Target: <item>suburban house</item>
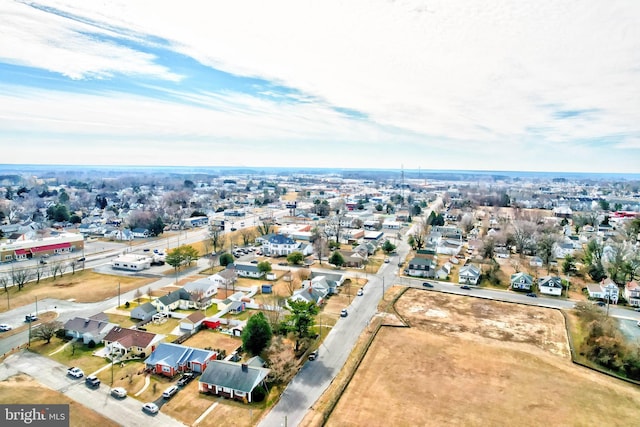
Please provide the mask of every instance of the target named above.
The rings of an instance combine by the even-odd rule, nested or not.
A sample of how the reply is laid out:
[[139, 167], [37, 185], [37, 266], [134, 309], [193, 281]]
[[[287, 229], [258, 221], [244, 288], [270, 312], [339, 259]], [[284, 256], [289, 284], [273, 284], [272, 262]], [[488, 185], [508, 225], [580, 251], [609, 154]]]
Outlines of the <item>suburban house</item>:
[[199, 373], [205, 371], [208, 364], [217, 357], [217, 352], [213, 351], [198, 349], [171, 343], [160, 343], [145, 361], [146, 367], [154, 372], [154, 373], [172, 377], [179, 373], [184, 372], [191, 371]]
[[117, 326], [117, 325], [104, 320], [101, 320], [89, 318], [76, 317], [69, 320], [64, 324], [65, 335], [77, 340], [81, 340], [85, 345], [92, 341], [96, 344], [100, 344], [111, 329]]
[[[337, 288], [341, 286], [344, 283], [346, 276], [342, 274], [337, 274], [321, 272], [312, 272], [309, 280], [312, 281], [315, 279], [320, 277], [324, 279], [329, 288], [329, 292], [332, 294], [337, 292]], [[304, 281], [303, 284], [304, 287]]]
[[613, 304], [617, 304], [619, 296], [619, 290], [617, 285], [610, 279], [606, 279], [599, 283], [592, 283], [587, 285], [587, 290], [590, 298], [596, 299], [607, 300]]
[[533, 284], [533, 280], [532, 276], [526, 273], [519, 272], [511, 275], [510, 280], [510, 284], [512, 289], [517, 290], [521, 290], [530, 291]]
[[144, 321], [149, 320], [158, 312], [155, 306], [151, 302], [147, 302], [134, 308], [130, 313], [130, 318]]
[[220, 311], [227, 311], [228, 313], [235, 314], [242, 312], [246, 309], [246, 302], [236, 298], [235, 299], [233, 295], [228, 298], [217, 303], [217, 306]]
[[573, 243], [571, 242], [560, 242], [562, 243], [558, 243], [554, 244], [554, 253], [556, 258], [564, 258], [568, 255], [574, 255], [575, 251], [575, 247]]
[[155, 299], [151, 302], [155, 307], [158, 312], [164, 313], [168, 313], [179, 308], [182, 309], [186, 309], [195, 308], [197, 302], [192, 300], [192, 295], [183, 288], [172, 292], [171, 292], [161, 297]]
[[409, 262], [408, 269], [408, 275], [412, 276], [421, 277], [427, 277], [431, 278], [435, 277], [436, 270], [437, 264], [431, 259], [415, 257]]
[[478, 266], [471, 264], [464, 266], [460, 268], [459, 275], [459, 281], [458, 279], [459, 284], [477, 285], [481, 274], [480, 268]]
[[323, 304], [328, 296], [333, 292], [335, 292], [335, 287], [332, 288], [332, 286], [326, 278], [325, 276], [317, 276], [305, 281], [302, 284], [302, 288], [295, 291], [294, 292], [290, 299], [294, 301], [299, 301], [312, 302], [319, 306]]
[[207, 301], [217, 294], [218, 289], [218, 285], [213, 281], [209, 278], [205, 278], [190, 282], [184, 285], [182, 289], [183, 289], [193, 296], [197, 296], [199, 300]]
[[226, 288], [231, 286], [237, 279], [237, 275], [235, 270], [231, 268], [226, 269], [221, 271], [208, 277], [209, 280], [215, 284], [217, 288]]
[[181, 320], [179, 325], [180, 329], [188, 331], [194, 331], [198, 329], [201, 325], [205, 319], [205, 315], [200, 311], [195, 311], [188, 316]]
[[445, 280], [451, 273], [453, 266], [450, 262], [447, 262], [441, 266], [436, 272], [436, 277], [441, 280]]
[[461, 252], [463, 244], [461, 240], [446, 239], [441, 241], [437, 246], [436, 250], [438, 254], [451, 255], [457, 255]]
[[231, 264], [226, 268], [233, 268], [238, 276], [242, 277], [257, 278], [261, 278], [264, 274], [264, 272], [260, 271], [256, 264], [246, 263], [234, 263], [236, 264]]
[[165, 336], [163, 335], [146, 332], [138, 330], [118, 327], [114, 327], [104, 338], [105, 347], [107, 354], [118, 354], [120, 358], [129, 355], [143, 357], [150, 354]]
[[146, 238], [150, 236], [150, 232], [148, 229], [144, 228], [134, 228], [132, 231], [134, 238]]
[[252, 402], [252, 393], [255, 388], [264, 382], [270, 370], [266, 368], [228, 361], [218, 360], [214, 360], [209, 363], [199, 380], [198, 389], [201, 393], [206, 393], [242, 401], [246, 403]]
[[630, 281], [625, 285], [624, 294], [627, 301], [630, 306], [635, 307], [640, 307], [640, 287], [636, 281]]
[[297, 242], [291, 238], [282, 234], [270, 234], [257, 238], [256, 237], [256, 242], [262, 243], [262, 251], [265, 256], [286, 256], [297, 251], [302, 252], [304, 256], [312, 254], [312, 245], [302, 244]]
[[538, 279], [538, 286], [540, 293], [544, 294], [560, 296], [562, 293], [562, 287], [563, 289], [561, 278], [556, 276], [546, 276]]
[[352, 251], [339, 250], [338, 252], [343, 256], [344, 262], [345, 267], [359, 268], [363, 268], [362, 267], [367, 259], [367, 253], [358, 252]]
[[534, 256], [530, 259], [529, 264], [530, 266], [535, 267], [542, 267], [543, 265], [543, 261], [540, 257], [536, 256]]

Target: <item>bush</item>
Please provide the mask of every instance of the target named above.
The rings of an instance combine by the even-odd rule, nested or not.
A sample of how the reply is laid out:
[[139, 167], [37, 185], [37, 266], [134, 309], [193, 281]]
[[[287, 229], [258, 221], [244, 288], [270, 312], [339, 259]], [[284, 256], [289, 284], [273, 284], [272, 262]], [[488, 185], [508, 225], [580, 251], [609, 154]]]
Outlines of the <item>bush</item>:
[[125, 308], [128, 308], [126, 309], [130, 308], [130, 304], [127, 300], [127, 302], [125, 302]]
[[61, 339], [65, 339], [66, 338], [66, 334], [64, 329], [60, 328], [62, 329], [57, 330], [55, 334], [56, 337]]
[[267, 395], [267, 391], [266, 390], [263, 386], [257, 386], [252, 392], [252, 402], [260, 402], [264, 400]]
[[88, 348], [92, 349], [96, 347], [96, 344], [94, 340], [90, 340], [87, 345], [88, 347]]

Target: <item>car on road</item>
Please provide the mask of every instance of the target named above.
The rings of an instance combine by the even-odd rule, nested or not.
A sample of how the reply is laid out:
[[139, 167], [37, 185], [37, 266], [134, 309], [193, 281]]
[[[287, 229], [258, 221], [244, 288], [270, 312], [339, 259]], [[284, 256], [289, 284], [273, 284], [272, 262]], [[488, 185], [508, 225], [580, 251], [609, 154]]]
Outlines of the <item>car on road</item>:
[[318, 355], [318, 351], [317, 349], [308, 355], [308, 360], [312, 361], [316, 359]]
[[348, 316], [348, 312], [347, 309], [342, 309], [340, 315], [342, 317], [346, 317]]
[[101, 382], [95, 375], [90, 375], [85, 378], [85, 382], [87, 386], [94, 388], [96, 388], [100, 386]]
[[39, 263], [44, 265], [47, 264], [47, 261], [41, 258], [39, 261]]
[[389, 263], [390, 261], [390, 260], [388, 257], [384, 259], [384, 263]]
[[470, 290], [471, 288], [467, 285], [463, 285], [461, 286], [460, 287], [460, 288], [466, 290]]
[[638, 321], [637, 324], [638, 327], [640, 327], [640, 321]]
[[427, 282], [423, 282], [422, 285], [424, 287], [430, 288], [434, 288], [434, 287], [431, 283]]
[[38, 317], [36, 315], [32, 314], [29, 314], [25, 316], [25, 322], [30, 323], [38, 320]]
[[279, 262], [278, 265], [281, 266], [287, 266], [289, 265], [288, 262]]
[[184, 373], [180, 379], [178, 380], [177, 384], [179, 387], [183, 387], [185, 386], [195, 378], [195, 375], [192, 373]]
[[233, 227], [229, 229], [231, 230], [229, 231], [233, 231], [231, 232], [236, 231], [237, 231], [237, 228]]
[[0, 332], [4, 332], [9, 331], [13, 328], [10, 325], [6, 324], [0, 324]]
[[175, 395], [178, 391], [178, 387], [179, 386], [173, 385], [169, 387], [162, 393], [162, 397], [165, 399], [169, 399]]
[[67, 375], [71, 376], [75, 378], [80, 378], [84, 376], [84, 374], [82, 370], [80, 368], [76, 367], [72, 367], [67, 370]]
[[363, 293], [363, 289], [359, 289], [357, 292], [357, 296], [362, 296], [364, 292]]
[[158, 413], [159, 409], [157, 405], [155, 403], [149, 402], [144, 404], [143, 403], [142, 409], [143, 411], [148, 413], [150, 414], [154, 414]]
[[640, 312], [640, 307], [638, 307], [634, 309], [634, 311], [639, 312]]
[[116, 387], [112, 389], [110, 394], [114, 397], [119, 398], [125, 398], [127, 395], [127, 390], [122, 387]]
[[605, 303], [601, 301], [597, 301], [596, 303], [595, 301], [595, 305], [599, 306], [600, 307], [605, 307], [606, 305]]
[[258, 264], [258, 260], [252, 260], [251, 263], [254, 264]]
[[527, 297], [531, 297], [536, 298], [537, 296], [537, 294], [533, 293], [527, 293], [526, 295]]

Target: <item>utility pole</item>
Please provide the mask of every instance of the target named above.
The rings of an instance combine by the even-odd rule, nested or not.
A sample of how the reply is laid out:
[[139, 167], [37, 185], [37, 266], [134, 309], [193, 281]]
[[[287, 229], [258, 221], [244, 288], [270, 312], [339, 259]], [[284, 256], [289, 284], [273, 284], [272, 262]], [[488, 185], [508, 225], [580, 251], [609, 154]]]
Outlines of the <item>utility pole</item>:
[[382, 280], [382, 298], [384, 301], [385, 289], [385, 278], [383, 275]]
[[118, 282], [118, 306], [119, 308], [121, 304], [120, 303], [120, 282]]
[[37, 297], [36, 295], [35, 300], [35, 315], [37, 318], [38, 314], [37, 298]]

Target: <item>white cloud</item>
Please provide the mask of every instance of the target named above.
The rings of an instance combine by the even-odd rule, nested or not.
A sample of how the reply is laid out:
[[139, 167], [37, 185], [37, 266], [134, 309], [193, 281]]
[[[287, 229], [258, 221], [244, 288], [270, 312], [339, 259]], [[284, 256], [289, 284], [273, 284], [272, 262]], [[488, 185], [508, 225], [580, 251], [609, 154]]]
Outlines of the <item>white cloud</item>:
[[[70, 104], [70, 117], [77, 113], [88, 129], [109, 135], [116, 133], [175, 135], [199, 137], [270, 141], [330, 140], [411, 146], [413, 153], [393, 154], [385, 158], [402, 163], [402, 156], [427, 167], [453, 167], [474, 162], [460, 161], [460, 155], [470, 157], [486, 169], [554, 167], [589, 170], [592, 164], [579, 164], [596, 156], [614, 162], [609, 151], [579, 143], [584, 140], [607, 140], [614, 136], [640, 139], [640, 92], [639, 77], [640, 3], [633, 1], [548, 1], [525, 2], [429, 1], [353, 1], [207, 2], [108, 1], [86, 0], [82, 2], [60, 0], [47, 3], [95, 21], [168, 40], [176, 50], [207, 65], [240, 75], [259, 77], [297, 89], [302, 95], [321, 101], [306, 105], [278, 105], [245, 95], [180, 94], [209, 105], [209, 111], [155, 102], [138, 111], [143, 101], [127, 99], [103, 100], [104, 126], [82, 112], [82, 105], [92, 108], [85, 98]], [[60, 18], [45, 17], [10, 6], [13, 15], [23, 20], [0, 32], [1, 43], [27, 37], [27, 50], [15, 60], [77, 77], [132, 72], [170, 79], [176, 75], [154, 63], [154, 58], [126, 48], [90, 40], [78, 33], [86, 25]], [[364, 112], [370, 123], [349, 120], [331, 111], [329, 105]], [[556, 112], [593, 109], [591, 114], [557, 120]], [[517, 163], [525, 152], [529, 159], [545, 159], [529, 167]], [[633, 155], [620, 161], [630, 170], [635, 169]], [[127, 117], [135, 118], [137, 125], [126, 125]], [[62, 130], [66, 122], [51, 118]], [[561, 160], [548, 153], [563, 153]], [[444, 142], [448, 149], [436, 148]]]

